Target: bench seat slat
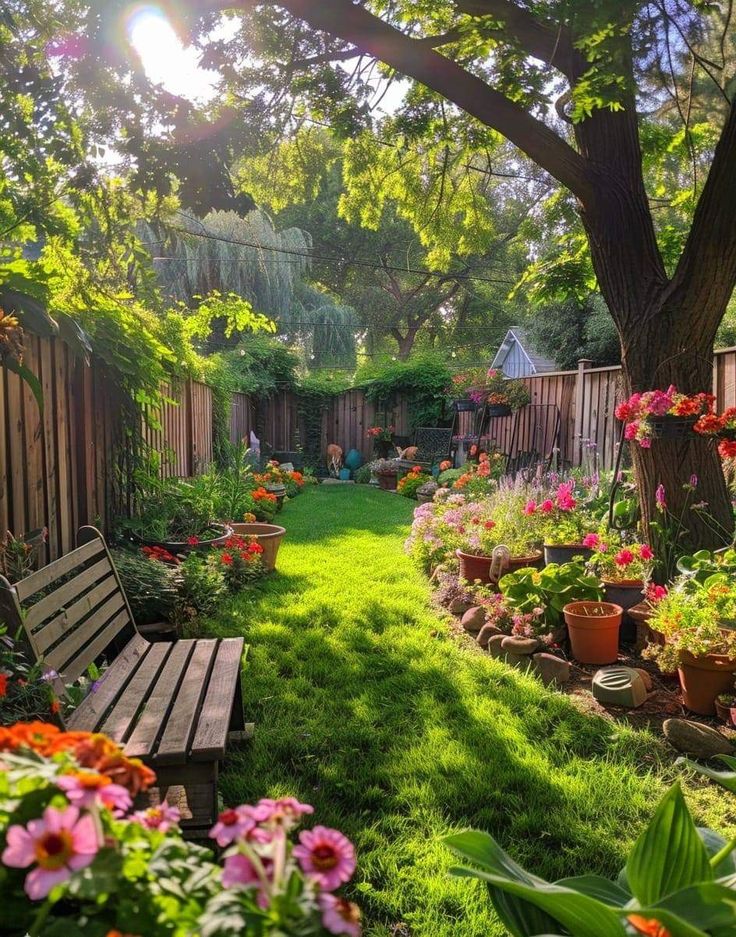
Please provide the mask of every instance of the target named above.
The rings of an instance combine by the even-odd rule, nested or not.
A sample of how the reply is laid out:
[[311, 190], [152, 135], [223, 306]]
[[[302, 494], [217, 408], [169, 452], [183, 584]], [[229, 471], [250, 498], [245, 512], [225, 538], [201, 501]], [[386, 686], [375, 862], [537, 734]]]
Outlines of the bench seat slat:
[[[76, 624], [86, 615], [117, 589], [117, 581], [112, 573], [94, 588], [73, 604], [63, 610], [59, 615], [52, 619], [37, 632], [34, 637], [38, 651], [41, 655], [46, 655], [47, 649], [63, 636], [70, 633]], [[81, 627], [87, 628], [87, 622]]]
[[[80, 672], [83, 673], [96, 656], [101, 653], [114, 637], [115, 633], [110, 634], [107, 642], [100, 645], [98, 634], [103, 626], [107, 626], [114, 615], [120, 631], [127, 619], [127, 612], [124, 599], [120, 592], [115, 592], [90, 618], [77, 628], [64, 640], [43, 657], [44, 663], [53, 669], [63, 673], [64, 680], [68, 683], [76, 679], [72, 674], [70, 667], [79, 657], [83, 657], [85, 661]], [[116, 614], [122, 610], [122, 617]], [[105, 633], [109, 628], [105, 627]]]
[[174, 699], [182, 679], [185, 675], [189, 659], [197, 643], [195, 640], [178, 640], [173, 646], [165, 665], [145, 702], [145, 707], [136, 725], [125, 746], [125, 754], [130, 757], [148, 757], [154, 751], [156, 742], [164, 731]]
[[14, 585], [18, 598], [21, 603], [34, 594], [48, 586], [48, 585], [104, 551], [104, 543], [100, 540], [94, 540], [70, 552], [26, 577]]
[[212, 760], [222, 760], [224, 756], [231, 714], [241, 670], [241, 661], [244, 644], [244, 638], [222, 639], [219, 647], [204, 701], [197, 723], [194, 740], [191, 749], [191, 759], [197, 761]]
[[135, 635], [128, 643], [101, 677], [95, 690], [90, 692], [66, 721], [67, 728], [78, 731], [97, 731], [105, 715], [122, 691], [138, 667], [152, 645], [139, 635]]
[[134, 726], [137, 714], [152, 688], [171, 648], [172, 644], [158, 643], [151, 646], [143, 661], [116, 701], [113, 708], [100, 727], [100, 731], [119, 743], [126, 741]]
[[212, 639], [204, 639], [197, 641], [175, 699], [154, 759], [154, 763], [168, 764], [186, 762], [189, 751], [189, 745], [206, 690], [219, 641]]
[[111, 565], [106, 555], [88, 569], [82, 572], [36, 603], [29, 609], [24, 619], [26, 630], [33, 632], [35, 628], [50, 616], [78, 598], [85, 590], [94, 585], [111, 572]]

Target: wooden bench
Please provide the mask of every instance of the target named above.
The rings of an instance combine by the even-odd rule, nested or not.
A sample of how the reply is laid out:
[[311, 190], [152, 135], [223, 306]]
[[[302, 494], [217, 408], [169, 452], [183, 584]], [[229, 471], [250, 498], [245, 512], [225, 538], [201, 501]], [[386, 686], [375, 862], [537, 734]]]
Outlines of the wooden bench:
[[138, 632], [125, 593], [102, 535], [93, 527], [79, 529], [78, 548], [12, 586], [0, 575], [0, 617], [7, 623], [11, 635], [24, 633], [33, 654], [51, 673], [58, 693], [85, 673], [92, 663], [105, 659], [109, 665], [88, 695], [65, 722], [65, 729], [102, 732], [122, 745], [127, 756], [138, 757], [155, 769], [159, 785], [152, 798], [178, 805], [182, 813], [182, 827], [192, 836], [206, 831], [216, 820], [218, 763], [224, 758], [228, 734], [244, 730], [240, 677], [243, 638], [182, 640], [166, 643], [150, 643]]

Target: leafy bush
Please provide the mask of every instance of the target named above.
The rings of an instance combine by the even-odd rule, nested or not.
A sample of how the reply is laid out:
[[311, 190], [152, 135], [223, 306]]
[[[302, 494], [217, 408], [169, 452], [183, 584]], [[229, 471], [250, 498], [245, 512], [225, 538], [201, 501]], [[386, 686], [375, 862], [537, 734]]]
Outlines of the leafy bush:
[[179, 570], [155, 559], [127, 550], [113, 550], [112, 556], [136, 623], [140, 625], [173, 620], [179, 596], [180, 575]]
[[432, 476], [423, 472], [419, 466], [416, 466], [399, 481], [397, 487], [398, 493], [408, 498], [416, 499], [418, 489], [428, 482], [432, 480]]
[[558, 628], [563, 622], [562, 608], [569, 602], [578, 600], [599, 601], [603, 598], [603, 590], [600, 582], [597, 578], [586, 573], [585, 563], [579, 561], [562, 564], [548, 564], [542, 571], [531, 568], [524, 568], [507, 574], [500, 579], [499, 588], [511, 608], [527, 614], [541, 608], [545, 624], [550, 631]]
[[369, 484], [372, 476], [371, 464], [366, 464], [359, 467], [354, 473], [354, 479], [357, 484]]
[[444, 356], [438, 353], [422, 352], [411, 357], [406, 361], [374, 361], [360, 369], [356, 375], [355, 386], [364, 388], [367, 400], [386, 408], [400, 395], [405, 395], [409, 402], [409, 421], [412, 428], [420, 426], [437, 426], [445, 416], [447, 393], [451, 380], [451, 374]]
[[211, 613], [227, 592], [223, 570], [208, 563], [203, 553], [190, 553], [179, 567], [181, 582], [178, 607], [178, 615], [185, 620], [190, 620], [197, 615], [206, 615]]

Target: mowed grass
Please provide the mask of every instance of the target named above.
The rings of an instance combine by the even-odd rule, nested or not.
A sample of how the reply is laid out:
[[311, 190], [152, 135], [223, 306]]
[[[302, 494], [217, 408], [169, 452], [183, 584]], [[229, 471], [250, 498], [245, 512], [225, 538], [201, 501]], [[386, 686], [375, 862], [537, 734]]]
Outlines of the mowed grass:
[[[257, 590], [237, 596], [206, 628], [216, 635], [244, 634], [250, 647], [244, 682], [246, 718], [256, 723], [255, 739], [229, 755], [220, 788], [228, 805], [288, 793], [315, 805], [317, 822], [341, 828], [357, 845], [359, 864], [352, 894], [365, 911], [367, 934], [398, 937], [488, 937], [503, 934], [481, 885], [448, 876], [453, 859], [440, 842], [446, 833], [471, 826], [490, 831], [517, 860], [548, 879], [590, 871], [609, 874], [618, 870], [626, 850], [664, 790], [678, 774], [652, 734], [581, 713], [568, 698], [460, 643], [430, 603], [430, 586], [402, 551], [414, 503], [373, 489], [351, 486], [322, 486], [289, 503], [279, 518], [288, 529], [276, 575]], [[723, 829], [735, 820], [731, 798], [721, 790], [693, 781], [688, 790], [699, 819]]]

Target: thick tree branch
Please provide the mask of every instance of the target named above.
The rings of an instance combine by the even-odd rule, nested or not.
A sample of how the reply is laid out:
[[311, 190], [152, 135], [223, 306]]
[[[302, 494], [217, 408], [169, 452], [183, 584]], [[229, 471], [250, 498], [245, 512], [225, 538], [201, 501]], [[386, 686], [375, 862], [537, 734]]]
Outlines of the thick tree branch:
[[[316, 28], [348, 41], [361, 53], [375, 58], [442, 95], [485, 125], [496, 130], [585, 202], [592, 194], [586, 174], [586, 164], [582, 157], [554, 131], [517, 104], [479, 78], [427, 46], [421, 40], [413, 39], [350, 0], [272, 0], [271, 5], [281, 7]], [[253, 7], [253, 0], [207, 0], [206, 9], [239, 9]]]
[[509, 0], [455, 0], [455, 5], [459, 11], [477, 17], [489, 16], [503, 24], [503, 32], [512, 38], [532, 56], [557, 68], [564, 74], [569, 76], [572, 64], [573, 49], [569, 30], [564, 25], [540, 19], [530, 12], [521, 8]]
[[[706, 182], [695, 210], [692, 226], [670, 287], [670, 293], [680, 303], [687, 305], [702, 301], [724, 309], [736, 287], [736, 161], [736, 101], [731, 106], [718, 143]], [[714, 283], [713, 275], [715, 270], [718, 274]]]

